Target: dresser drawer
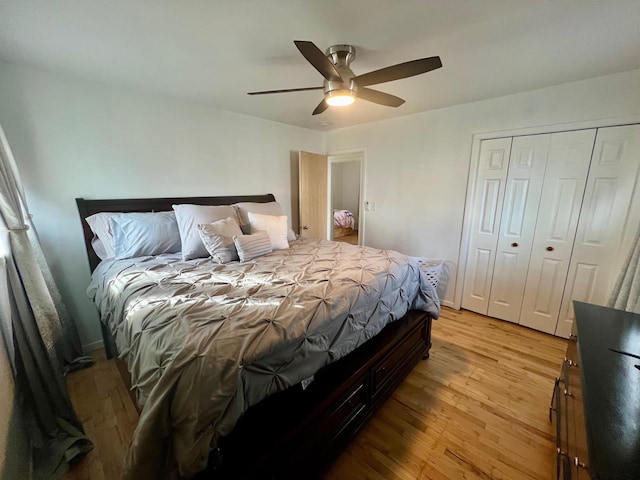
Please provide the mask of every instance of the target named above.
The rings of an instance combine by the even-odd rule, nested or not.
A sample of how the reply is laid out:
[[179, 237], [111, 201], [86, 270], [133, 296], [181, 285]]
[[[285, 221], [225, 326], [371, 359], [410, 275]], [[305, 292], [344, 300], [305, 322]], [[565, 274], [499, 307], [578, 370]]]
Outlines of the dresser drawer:
[[572, 478], [582, 479], [583, 478], [590, 478], [588, 471], [588, 450], [585, 419], [584, 414], [584, 400], [583, 395], [577, 346], [575, 339], [570, 339], [568, 346], [564, 366], [566, 381], [566, 388], [565, 393], [567, 397], [568, 411], [568, 418], [570, 429], [572, 436], [569, 451], [570, 459], [574, 467], [574, 474]]
[[569, 410], [568, 398], [565, 394], [566, 386], [566, 372], [564, 364], [561, 371], [560, 377], [556, 379], [553, 394], [551, 412], [555, 414], [550, 416], [550, 420], [554, 420], [556, 436], [556, 479], [568, 480], [572, 477], [571, 473], [572, 469], [570, 453], [569, 452], [571, 441], [573, 434], [569, 427], [570, 422], [568, 416], [572, 414]]
[[560, 376], [556, 381], [552, 410], [555, 411], [557, 456], [557, 478], [564, 480], [574, 480], [589, 479], [588, 462], [588, 454], [581, 379], [576, 337], [573, 334], [568, 343], [566, 355], [561, 368]]
[[372, 368], [372, 393], [374, 395], [385, 387], [396, 377], [395, 373], [399, 368], [407, 363], [407, 358], [413, 355], [418, 355], [425, 347], [425, 342], [423, 334], [423, 327], [418, 327], [408, 335], [408, 341], [404, 342], [401, 346], [391, 351], [378, 363]]

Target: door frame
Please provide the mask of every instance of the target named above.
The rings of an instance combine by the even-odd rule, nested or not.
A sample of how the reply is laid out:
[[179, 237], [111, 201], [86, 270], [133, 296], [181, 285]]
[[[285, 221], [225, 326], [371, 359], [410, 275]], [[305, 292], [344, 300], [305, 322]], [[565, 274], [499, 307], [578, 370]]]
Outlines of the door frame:
[[[478, 172], [480, 148], [482, 140], [562, 132], [636, 124], [640, 123], [640, 115], [628, 116], [545, 125], [473, 134], [468, 174], [463, 223], [456, 274], [453, 309], [461, 309], [463, 289], [471, 230], [472, 213], [472, 204]], [[632, 203], [640, 197], [640, 182], [637, 184], [632, 199]], [[626, 237], [622, 243], [624, 248], [631, 241]], [[636, 212], [637, 218], [636, 222], [640, 222], [640, 212]], [[623, 249], [622, 258], [625, 255]]]
[[366, 196], [365, 192], [366, 152], [366, 147], [359, 148], [338, 150], [328, 153], [328, 193], [327, 197], [328, 205], [329, 219], [327, 227], [327, 238], [332, 238], [333, 223], [332, 206], [332, 164], [356, 161], [360, 161], [360, 190], [358, 211], [358, 245], [364, 245], [365, 233], [365, 200]]

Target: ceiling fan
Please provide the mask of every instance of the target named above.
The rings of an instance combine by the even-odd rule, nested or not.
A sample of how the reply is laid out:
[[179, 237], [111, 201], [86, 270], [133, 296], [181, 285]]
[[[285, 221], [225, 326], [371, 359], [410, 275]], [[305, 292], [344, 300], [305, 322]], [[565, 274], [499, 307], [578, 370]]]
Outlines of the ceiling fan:
[[312, 41], [293, 41], [297, 48], [307, 60], [324, 78], [323, 86], [252, 92], [247, 93], [251, 95], [257, 95], [314, 90], [324, 90], [324, 98], [311, 114], [316, 115], [322, 113], [330, 106], [343, 106], [352, 104], [356, 98], [387, 106], [397, 107], [403, 104], [405, 100], [396, 96], [372, 89], [366, 87], [421, 74], [442, 67], [441, 59], [437, 56], [415, 60], [391, 66], [360, 75], [355, 75], [349, 66], [355, 58], [355, 48], [350, 45], [335, 45], [328, 48], [325, 55]]

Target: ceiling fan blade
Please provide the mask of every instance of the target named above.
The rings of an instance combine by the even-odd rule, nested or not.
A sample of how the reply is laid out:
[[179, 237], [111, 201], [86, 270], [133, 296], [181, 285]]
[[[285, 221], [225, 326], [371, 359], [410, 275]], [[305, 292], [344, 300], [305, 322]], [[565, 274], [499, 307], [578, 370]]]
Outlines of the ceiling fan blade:
[[360, 75], [352, 78], [358, 87], [378, 84], [422, 74], [436, 69], [442, 67], [440, 57], [436, 56], [411, 61], [384, 68]]
[[321, 114], [322, 113], [326, 110], [327, 110], [329, 106], [325, 101], [324, 98], [317, 106], [314, 110], [312, 114], [313, 115]]
[[359, 87], [357, 93], [357, 98], [365, 100], [382, 105], [393, 107], [397, 107], [405, 103], [405, 100], [390, 94], [367, 88], [363, 87]]
[[330, 81], [341, 81], [343, 80], [333, 64], [329, 59], [313, 42], [307, 41], [294, 41], [294, 43], [302, 54], [318, 71], [324, 78]]
[[290, 89], [272, 90], [265, 91], [249, 92], [246, 94], [251, 95], [260, 95], [267, 94], [282, 93], [293, 92], [304, 91], [317, 90], [321, 90], [324, 88], [321, 86], [319, 87], [307, 87]]

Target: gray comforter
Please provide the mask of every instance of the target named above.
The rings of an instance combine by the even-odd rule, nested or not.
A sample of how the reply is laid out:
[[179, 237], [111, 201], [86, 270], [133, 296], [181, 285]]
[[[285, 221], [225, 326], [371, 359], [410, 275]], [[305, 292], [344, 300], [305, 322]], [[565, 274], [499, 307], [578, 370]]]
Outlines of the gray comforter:
[[401, 317], [410, 309], [423, 310], [438, 318], [439, 303], [435, 292], [422, 276], [416, 264], [408, 257], [395, 252], [318, 240], [297, 240], [286, 250], [281, 250], [246, 263], [216, 264], [209, 259], [181, 262], [179, 254], [102, 262], [93, 274], [88, 294], [98, 307], [102, 319], [113, 333], [121, 357], [126, 360], [143, 409], [126, 458], [122, 479], [147, 479], [188, 477], [205, 468], [210, 449], [214, 448], [219, 437], [229, 433], [244, 410], [271, 394], [291, 386], [312, 375], [322, 367], [342, 357], [376, 334], [388, 323]]

